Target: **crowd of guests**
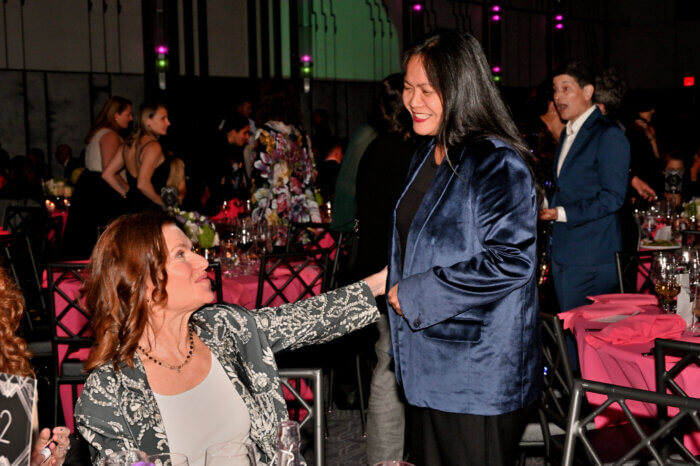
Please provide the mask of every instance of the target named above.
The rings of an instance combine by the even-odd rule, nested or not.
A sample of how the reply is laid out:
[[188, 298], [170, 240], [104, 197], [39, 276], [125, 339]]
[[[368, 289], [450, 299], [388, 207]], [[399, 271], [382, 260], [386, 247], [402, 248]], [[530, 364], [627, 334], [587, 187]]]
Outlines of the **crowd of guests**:
[[[55, 157], [75, 186], [64, 245], [76, 257], [92, 255], [87, 297], [98, 339], [86, 366], [94, 371], [76, 408], [77, 426], [91, 445], [95, 459], [118, 449], [141, 448], [154, 452], [175, 448], [200, 458], [202, 439], [251, 439], [262, 464], [272, 459], [275, 423], [285, 417], [276, 371], [266, 352], [327, 340], [377, 320], [376, 364], [370, 388], [367, 453], [369, 463], [406, 457], [416, 464], [512, 464], [523, 429], [533, 412], [540, 388], [540, 352], [538, 332], [538, 263], [550, 262], [557, 308], [564, 311], [586, 303], [586, 296], [616, 291], [614, 253], [628, 246], [625, 224], [631, 222], [633, 206], [663, 197], [675, 205], [700, 194], [700, 153], [695, 141], [666, 136], [655, 126], [653, 103], [643, 99], [625, 100], [625, 85], [611, 69], [597, 76], [585, 62], [564, 63], [534, 93], [531, 119], [517, 126], [495, 83], [480, 44], [470, 34], [448, 31], [431, 36], [405, 53], [402, 73], [389, 76], [380, 84], [372, 117], [344, 144], [332, 134], [326, 111], [313, 112], [310, 134], [304, 130], [298, 101], [290, 85], [273, 80], [264, 84], [255, 106], [247, 99], [225, 116], [207, 139], [206, 149], [213, 157], [200, 190], [190, 189], [187, 165], [161, 142], [170, 125], [168, 109], [160, 103], [142, 103], [134, 118], [132, 103], [116, 96], [107, 101], [85, 139], [84, 169], [65, 146], [58, 146]], [[205, 273], [206, 261], [190, 251], [190, 242], [161, 210], [188, 202], [197, 210], [214, 215], [229, 199], [250, 200], [252, 218], [272, 224], [321, 221], [321, 204], [333, 202], [332, 229], [357, 232], [357, 250], [350, 277], [369, 279], [306, 303], [250, 315], [235, 307], [214, 306], [195, 313], [212, 299]], [[192, 419], [184, 417], [174, 400], [208, 381], [211, 369], [219, 378], [200, 399], [202, 431], [190, 436]], [[19, 178], [44, 177], [43, 155], [31, 151], [20, 164], [0, 153], [8, 188]], [[121, 387], [146, 386], [130, 399], [141, 411], [130, 416], [111, 408], [124, 402], [107, 386], [116, 380]], [[205, 402], [225, 392], [227, 412]], [[221, 348], [238, 348], [245, 360], [236, 360]], [[386, 291], [387, 299], [375, 303], [373, 297]], [[96, 246], [97, 231], [109, 224]]]

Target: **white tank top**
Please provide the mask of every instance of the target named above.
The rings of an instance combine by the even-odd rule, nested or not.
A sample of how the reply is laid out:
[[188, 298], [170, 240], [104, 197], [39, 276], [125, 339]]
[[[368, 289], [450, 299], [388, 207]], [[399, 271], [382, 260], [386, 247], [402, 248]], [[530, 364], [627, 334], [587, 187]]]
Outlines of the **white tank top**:
[[171, 396], [154, 393], [163, 421], [171, 452], [185, 454], [188, 458], [190, 466], [204, 466], [206, 448], [214, 444], [231, 440], [242, 442], [248, 440], [250, 433], [250, 417], [247, 407], [216, 357], [212, 353], [212, 360], [210, 372], [200, 384], [185, 392]]
[[86, 169], [96, 172], [102, 172], [102, 165], [100, 144], [100, 140], [106, 133], [114, 131], [109, 128], [102, 128], [95, 133], [86, 146], [85, 155], [85, 165]]

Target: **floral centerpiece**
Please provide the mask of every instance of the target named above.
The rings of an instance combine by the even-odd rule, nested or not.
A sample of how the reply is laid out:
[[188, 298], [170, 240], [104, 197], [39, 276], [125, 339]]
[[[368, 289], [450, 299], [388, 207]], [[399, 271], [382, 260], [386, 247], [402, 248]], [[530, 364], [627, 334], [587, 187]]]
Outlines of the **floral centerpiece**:
[[174, 208], [169, 210], [174, 216], [176, 220], [183, 228], [186, 234], [196, 248], [206, 250], [215, 247], [219, 245], [219, 237], [214, 225], [207, 217], [195, 211], [183, 211], [178, 208]]
[[305, 136], [296, 128], [292, 127], [288, 134], [274, 128], [258, 130], [257, 136], [258, 144], [256, 159], [254, 163], [255, 173], [255, 187], [252, 197], [253, 208], [252, 216], [255, 220], [264, 219], [272, 226], [294, 222], [317, 222], [321, 220], [319, 206], [315, 194], [314, 183], [316, 174], [313, 157], [304, 143]]
[[44, 182], [43, 185], [44, 192], [49, 196], [56, 197], [60, 197], [71, 198], [73, 191], [73, 186], [64, 179], [60, 178], [53, 178]]
[[683, 209], [685, 214], [687, 218], [692, 218], [698, 216], [698, 212], [700, 212], [700, 198], [695, 197], [697, 198], [693, 198], [687, 202], [683, 203]]

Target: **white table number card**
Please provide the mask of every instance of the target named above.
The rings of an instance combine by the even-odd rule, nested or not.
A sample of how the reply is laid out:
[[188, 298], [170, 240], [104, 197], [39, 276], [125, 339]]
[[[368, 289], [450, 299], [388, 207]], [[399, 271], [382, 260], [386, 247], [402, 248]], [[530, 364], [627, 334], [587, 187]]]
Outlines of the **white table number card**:
[[30, 466], [32, 414], [36, 383], [35, 379], [0, 373], [0, 466]]

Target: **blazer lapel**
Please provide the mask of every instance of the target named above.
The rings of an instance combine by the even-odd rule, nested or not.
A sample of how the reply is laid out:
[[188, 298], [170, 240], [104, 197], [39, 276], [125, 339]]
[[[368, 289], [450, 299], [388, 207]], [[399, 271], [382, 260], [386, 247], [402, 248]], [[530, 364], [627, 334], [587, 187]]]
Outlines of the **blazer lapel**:
[[566, 173], [565, 171], [568, 165], [570, 165], [572, 160], [581, 152], [582, 146], [583, 148], [592, 135], [591, 127], [600, 115], [600, 111], [596, 108], [593, 113], [589, 116], [577, 133], [572, 145], [564, 161], [561, 169], [561, 173]]
[[[405, 264], [404, 270], [408, 269], [415, 253], [417, 243], [425, 225], [436, 208], [440, 200], [453, 180], [456, 176], [456, 172], [464, 157], [465, 148], [453, 162], [452, 168], [445, 158], [438, 168], [429, 188], [414, 215], [408, 235], [407, 240], [407, 249], [404, 260]], [[430, 163], [427, 157], [424, 163]]]

